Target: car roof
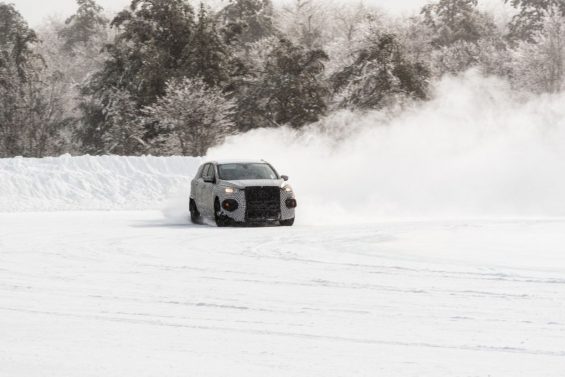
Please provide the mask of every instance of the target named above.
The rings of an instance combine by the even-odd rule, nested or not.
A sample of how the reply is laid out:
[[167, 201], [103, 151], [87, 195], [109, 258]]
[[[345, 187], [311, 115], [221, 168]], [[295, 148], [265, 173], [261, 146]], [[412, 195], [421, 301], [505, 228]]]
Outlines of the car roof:
[[224, 164], [243, 163], [267, 163], [267, 162], [263, 160], [243, 159], [221, 159], [223, 160], [218, 160], [208, 161], [204, 163], [214, 163], [220, 165]]

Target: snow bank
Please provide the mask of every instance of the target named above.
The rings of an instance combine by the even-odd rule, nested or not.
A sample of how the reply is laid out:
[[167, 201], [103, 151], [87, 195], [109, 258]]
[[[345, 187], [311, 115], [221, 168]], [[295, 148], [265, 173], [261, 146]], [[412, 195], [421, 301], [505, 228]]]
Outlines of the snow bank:
[[76, 210], [110, 210], [155, 209], [163, 207], [163, 202], [172, 197], [179, 198], [183, 192], [188, 197], [190, 180], [201, 162], [200, 158], [178, 157], [123, 157], [111, 156], [95, 157], [91, 156], [73, 157], [67, 155], [56, 158], [32, 159], [17, 158], [9, 159], [0, 159], [0, 212], [23, 211]]

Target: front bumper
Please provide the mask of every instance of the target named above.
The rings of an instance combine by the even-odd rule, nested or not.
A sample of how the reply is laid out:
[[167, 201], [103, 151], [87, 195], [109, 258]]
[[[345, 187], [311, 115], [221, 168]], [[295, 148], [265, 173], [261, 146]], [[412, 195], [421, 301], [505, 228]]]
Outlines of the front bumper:
[[[219, 197], [222, 215], [234, 222], [239, 223], [273, 223], [282, 220], [289, 220], [295, 218], [295, 209], [297, 205], [295, 197], [293, 192], [288, 192], [277, 187], [250, 187], [243, 190], [238, 190], [233, 193], [220, 193]], [[273, 196], [273, 189], [278, 190], [277, 194], [276, 203]]]

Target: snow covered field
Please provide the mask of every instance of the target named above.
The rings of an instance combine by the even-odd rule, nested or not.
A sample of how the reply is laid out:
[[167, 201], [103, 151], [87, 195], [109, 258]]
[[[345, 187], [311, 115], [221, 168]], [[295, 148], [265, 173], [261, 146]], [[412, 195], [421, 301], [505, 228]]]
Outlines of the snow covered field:
[[184, 224], [170, 225], [156, 212], [71, 212], [63, 213], [16, 213], [0, 215], [0, 376], [436, 376], [563, 376], [565, 365], [565, 221], [402, 222], [352, 226], [301, 226], [294, 228], [225, 229]]
[[[157, 209], [163, 197], [183, 186], [199, 160], [121, 159], [103, 160], [85, 157], [77, 160], [0, 160], [0, 376], [50, 377], [103, 376], [129, 377], [185, 376], [300, 376], [473, 377], [500, 376], [563, 377], [565, 369], [565, 219], [380, 221], [341, 225], [303, 221], [293, 228], [246, 228], [228, 229], [191, 225], [178, 216], [165, 216]], [[108, 186], [116, 189], [114, 198], [101, 195]]]

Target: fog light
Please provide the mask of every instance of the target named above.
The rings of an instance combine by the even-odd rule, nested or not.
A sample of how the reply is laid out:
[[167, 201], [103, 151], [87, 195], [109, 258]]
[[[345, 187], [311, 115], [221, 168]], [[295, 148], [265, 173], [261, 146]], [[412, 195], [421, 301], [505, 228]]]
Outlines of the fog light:
[[287, 198], [286, 203], [287, 208], [295, 208], [297, 207], [297, 203], [296, 199], [288, 199]]
[[227, 211], [232, 212], [238, 209], [239, 206], [237, 201], [233, 199], [226, 199], [228, 200], [224, 200], [222, 204], [222, 208]]

